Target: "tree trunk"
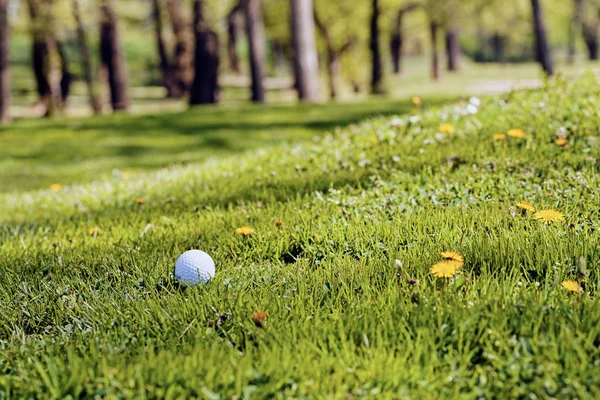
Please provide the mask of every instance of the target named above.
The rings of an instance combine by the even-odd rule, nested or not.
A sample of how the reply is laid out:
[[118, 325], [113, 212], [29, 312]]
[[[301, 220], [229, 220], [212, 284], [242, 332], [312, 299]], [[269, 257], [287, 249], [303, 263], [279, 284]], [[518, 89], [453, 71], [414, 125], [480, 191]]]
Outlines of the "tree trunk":
[[74, 19], [76, 23], [78, 44], [81, 56], [83, 74], [88, 93], [90, 106], [94, 114], [101, 114], [101, 105], [98, 96], [97, 96], [94, 88], [92, 68], [90, 58], [85, 31], [81, 16], [79, 4], [79, 0], [72, 0], [73, 12]]
[[570, 21], [568, 35], [568, 64], [574, 64], [576, 55], [576, 40], [577, 34], [581, 29], [582, 22], [583, 0], [574, 0], [573, 7], [573, 13], [572, 17]]
[[167, 10], [172, 26], [172, 28], [175, 39], [175, 51], [174, 58], [171, 64], [174, 76], [178, 84], [182, 94], [188, 90], [192, 82], [194, 73], [193, 68], [193, 40], [190, 29], [190, 25], [183, 15], [180, 0], [166, 0]]
[[32, 64], [39, 100], [39, 104], [42, 109], [42, 115], [46, 116], [50, 116], [53, 112], [55, 108], [53, 102], [50, 77], [51, 64], [50, 60], [49, 35], [47, 28], [42, 20], [44, 19], [43, 12], [41, 4], [34, 0], [28, 0], [27, 4], [30, 16], [30, 20], [32, 37]]
[[276, 40], [272, 40], [271, 42], [272, 56], [273, 70], [276, 74], [280, 72], [283, 68], [284, 64], [284, 52], [283, 47], [280, 42]]
[[598, 47], [599, 49], [598, 35], [594, 34], [595, 30], [591, 29], [593, 27], [584, 27], [584, 41], [586, 45], [588, 52], [588, 59], [591, 61], [598, 61]]
[[393, 71], [394, 74], [397, 75], [401, 74], [402, 70], [401, 62], [402, 60], [402, 52], [403, 38], [401, 33], [393, 33], [390, 40], [390, 52], [392, 61]]
[[51, 107], [50, 103], [52, 102], [51, 89], [49, 74], [49, 69], [50, 65], [49, 58], [50, 57], [48, 43], [41, 35], [34, 34], [35, 37], [32, 46], [32, 62], [38, 95], [40, 102], [45, 108], [44, 114], [47, 115]]
[[506, 36], [501, 35], [497, 33], [493, 35], [491, 40], [494, 53], [494, 61], [502, 64], [506, 63], [506, 51], [505, 53], [506, 45], [506, 40], [507, 40]]
[[190, 93], [190, 105], [211, 104], [217, 103], [219, 99], [218, 89], [219, 48], [218, 38], [215, 32], [211, 31], [208, 27], [204, 14], [204, 0], [194, 0], [193, 13], [194, 17], [195, 37], [195, 74]]
[[251, 98], [253, 102], [261, 103], [265, 103], [265, 93], [264, 82], [266, 59], [266, 54], [265, 45], [266, 45], [261, 5], [261, 0], [245, 0], [245, 9], [247, 33], [249, 44], [249, 55], [251, 71], [251, 90], [252, 94]]
[[333, 47], [328, 50], [328, 77], [330, 84], [330, 98], [333, 100], [337, 99], [338, 95], [337, 82], [340, 71], [340, 66], [338, 54], [334, 51]]
[[294, 48], [295, 73], [297, 89], [300, 100], [315, 102], [319, 101], [319, 73], [313, 13], [313, 0], [291, 0], [292, 35]]
[[[297, 39], [295, 30], [293, 27], [294, 19], [293, 11], [290, 6], [290, 11], [288, 16], [289, 20], [288, 24], [291, 28], [290, 39], [291, 37], [292, 59], [292, 65], [293, 81], [291, 89], [297, 92], [300, 97], [299, 86], [299, 80], [300, 82], [299, 73], [299, 69], [296, 64], [297, 60], [296, 55], [296, 45]], [[290, 0], [290, 5], [292, 1]], [[313, 10], [314, 13], [314, 7]]]
[[[47, 116], [53, 115], [55, 111], [64, 109], [63, 92], [68, 92], [70, 84], [68, 80], [64, 83], [62, 74], [66, 68], [68, 75], [68, 67], [65, 67], [66, 62], [64, 58], [64, 54], [60, 49], [62, 44], [54, 38], [52, 23], [48, 24], [48, 26], [52, 27], [48, 32], [48, 37], [47, 41], [49, 54], [48, 61], [48, 74], [50, 86], [51, 98], [51, 107], [48, 111]], [[48, 15], [51, 15], [51, 3], [47, 3], [48, 9], [47, 8]], [[60, 61], [60, 70], [58, 70], [58, 64]], [[58, 55], [59, 60], [55, 59]]]
[[438, 33], [439, 27], [438, 23], [434, 21], [430, 21], [430, 37], [432, 49], [431, 48], [432, 54], [432, 62], [431, 67], [432, 75], [432, 79], [436, 81], [440, 79], [439, 57], [438, 48]]
[[382, 85], [383, 71], [379, 41], [380, 34], [379, 25], [380, 8], [379, 7], [379, 0], [372, 0], [372, 12], [370, 26], [370, 45], [372, 66], [371, 85], [371, 92], [374, 94], [381, 94], [383, 91]]
[[406, 14], [420, 7], [420, 3], [410, 3], [399, 10], [397, 15], [393, 33], [390, 42], [390, 50], [392, 58], [393, 68], [394, 74], [399, 74], [403, 71], [401, 66], [403, 46], [404, 42], [403, 29], [403, 21]]
[[459, 34], [457, 27], [450, 27], [446, 33], [445, 39], [447, 60], [447, 70], [450, 72], [457, 72], [459, 68], [460, 49]]
[[333, 100], [337, 98], [337, 84], [336, 86], [338, 67], [339, 63], [337, 54], [334, 48], [330, 32], [327, 24], [321, 20], [315, 10], [314, 16], [316, 27], [320, 32], [326, 44], [327, 50], [327, 69], [329, 85], [330, 98]]
[[237, 50], [238, 37], [239, 33], [238, 18], [241, 8], [238, 3], [231, 11], [227, 17], [228, 43], [228, 55], [229, 59], [230, 67], [236, 74], [241, 74], [241, 66], [240, 61]]
[[582, 31], [585, 44], [588, 51], [588, 59], [592, 61], [598, 60], [599, 40], [600, 13], [597, 13], [594, 20], [582, 22]]
[[9, 61], [9, 34], [10, 36], [8, 20], [8, 0], [0, 0], [0, 124], [8, 123], [10, 119], [9, 109], [11, 100], [10, 64]]
[[549, 48], [543, 14], [539, 0], [531, 0], [533, 15], [533, 22], [537, 59], [540, 64], [547, 75], [549, 76], [553, 75], [553, 67], [550, 48]]
[[63, 107], [65, 106], [67, 101], [70, 94], [71, 85], [73, 81], [73, 76], [70, 70], [66, 52], [62, 41], [56, 41], [55, 43], [58, 56], [60, 60], [61, 67], [60, 90], [60, 100]]
[[398, 15], [396, 18], [396, 25], [394, 31], [390, 40], [390, 53], [392, 56], [392, 65], [394, 69], [394, 74], [399, 75], [402, 71], [402, 45], [404, 41], [404, 38], [402, 34], [402, 23], [404, 19], [404, 7], [398, 11]]
[[[41, 109], [41, 115], [48, 117], [53, 115], [55, 111], [62, 107], [62, 92], [68, 95], [71, 79], [64, 53], [61, 51], [62, 45], [56, 40], [54, 31], [55, 27], [55, 20], [53, 12], [54, 0], [27, 0], [31, 20], [32, 42], [32, 63], [39, 96], [39, 105]], [[56, 56], [60, 57], [61, 71], [58, 71]]]
[[390, 40], [390, 50], [392, 61], [394, 74], [399, 74], [402, 72], [401, 61], [402, 56], [403, 36], [403, 31], [402, 24], [403, 26], [404, 9], [400, 9], [397, 14], [395, 28]]
[[128, 111], [130, 100], [128, 90], [127, 74], [124, 57], [119, 42], [119, 37], [117, 23], [117, 17], [112, 6], [112, 0], [101, 0], [100, 5], [100, 58], [102, 63], [106, 69], [110, 92], [111, 103], [113, 110]]
[[184, 94], [183, 89], [178, 84], [173, 72], [169, 58], [163, 36], [163, 30], [161, 0], [152, 0], [155, 36], [156, 42], [163, 85], [167, 91], [167, 98], [179, 98]]

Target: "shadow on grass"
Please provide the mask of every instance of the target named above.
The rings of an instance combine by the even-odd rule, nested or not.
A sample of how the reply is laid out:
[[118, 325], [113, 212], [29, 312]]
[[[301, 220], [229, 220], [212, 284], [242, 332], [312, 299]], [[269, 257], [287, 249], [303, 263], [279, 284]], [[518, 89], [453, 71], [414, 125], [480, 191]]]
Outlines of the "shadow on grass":
[[[148, 115], [134, 115], [118, 114], [82, 119], [31, 120], [18, 122], [0, 130], [0, 191], [33, 189], [59, 182], [66, 185], [87, 182], [109, 175], [113, 169], [150, 170], [176, 164], [200, 162], [210, 157], [228, 155], [285, 142], [301, 142], [335, 129], [359, 122], [372, 117], [398, 115], [414, 112], [414, 106], [407, 100], [374, 99], [366, 102], [286, 105], [246, 105], [234, 107], [213, 106], [193, 108], [185, 112]], [[447, 98], [426, 100], [426, 106], [434, 106], [451, 100]]]
[[[218, 106], [197, 107], [184, 112], [149, 115], [133, 115], [120, 114], [82, 119], [61, 119], [53, 121], [24, 121], [13, 128], [0, 129], [0, 138], [3, 131], [8, 132], [16, 128], [23, 133], [38, 133], [43, 127], [76, 131], [86, 135], [88, 131], [109, 131], [120, 136], [140, 136], [174, 134], [187, 135], [199, 135], [214, 131], [254, 131], [295, 128], [301, 128], [323, 132], [329, 129], [358, 122], [371, 117], [404, 114], [414, 110], [409, 101], [375, 99], [370, 101], [357, 103], [328, 103], [316, 105], [309, 104], [289, 105], [250, 105], [229, 108]], [[435, 106], [450, 100], [447, 98], [428, 101], [428, 106]]]

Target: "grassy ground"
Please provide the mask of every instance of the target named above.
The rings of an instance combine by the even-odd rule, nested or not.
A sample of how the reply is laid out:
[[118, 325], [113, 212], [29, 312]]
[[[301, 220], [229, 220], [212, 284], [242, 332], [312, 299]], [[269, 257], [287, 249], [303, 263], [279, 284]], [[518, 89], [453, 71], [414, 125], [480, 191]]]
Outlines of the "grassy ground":
[[[0, 192], [45, 188], [55, 183], [66, 185], [107, 179], [120, 170], [135, 174], [165, 166], [180, 165], [283, 143], [311, 140], [316, 136], [321, 136], [339, 126], [345, 126], [369, 117], [390, 115], [409, 112], [413, 106], [409, 100], [374, 100], [349, 104], [289, 105], [218, 107], [198, 108], [190, 111], [137, 116], [120, 115], [94, 118], [60, 119], [54, 121], [24, 120], [0, 129]], [[449, 98], [431, 98], [424, 100], [426, 106], [438, 105]]]
[[[419, 116], [380, 117], [303, 144], [292, 144], [185, 165], [66, 187], [57, 192], [19, 190], [13, 180], [0, 200], [0, 395], [17, 397], [240, 398], [363, 398], [381, 394], [383, 398], [594, 398], [600, 397], [600, 305], [597, 298], [600, 218], [598, 119], [600, 76], [589, 75], [576, 81], [559, 80], [540, 91], [513, 93], [485, 101], [477, 110], [453, 105], [424, 112]], [[189, 248], [202, 248], [217, 260], [217, 276], [208, 286], [184, 289], [175, 286], [172, 276], [175, 257]], [[434, 279], [429, 269], [448, 248], [463, 253], [464, 265], [453, 279]], [[140, 132], [161, 133], [161, 123], [147, 127], [116, 120], [94, 120], [90, 124], [108, 123], [105, 132], [123, 132], [123, 140]], [[539, 209], [557, 209], [566, 220], [546, 224], [514, 205], [525, 199]], [[522, 128], [526, 137], [494, 140], [492, 135]], [[91, 176], [83, 160], [81, 176], [61, 169], [65, 182]], [[581, 282], [583, 293], [571, 293], [560, 284], [567, 279]], [[50, 165], [59, 147], [41, 155], [38, 162]], [[255, 232], [247, 237], [235, 233], [239, 226], [251, 226]], [[443, 122], [453, 124], [453, 132], [439, 133], [440, 127]], [[74, 142], [72, 131], [63, 142], [66, 149]], [[21, 150], [35, 153], [32, 139]], [[184, 141], [173, 154], [186, 153]], [[194, 114], [185, 114], [171, 120], [176, 123]], [[555, 143], [566, 135], [565, 147]], [[170, 152], [166, 138], [159, 144]], [[42, 126], [31, 126], [32, 136]]]

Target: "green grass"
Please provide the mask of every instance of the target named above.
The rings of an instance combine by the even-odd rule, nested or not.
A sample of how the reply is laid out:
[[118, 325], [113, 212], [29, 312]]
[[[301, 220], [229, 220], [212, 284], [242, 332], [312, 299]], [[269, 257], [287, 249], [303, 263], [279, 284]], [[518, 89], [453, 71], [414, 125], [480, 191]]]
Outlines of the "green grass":
[[[208, 398], [366, 398], [379, 394], [384, 398], [598, 398], [600, 394], [600, 305], [597, 299], [600, 215], [598, 120], [600, 76], [590, 74], [577, 80], [558, 79], [541, 90], [485, 99], [477, 114], [467, 116], [458, 104], [423, 112], [418, 120], [408, 116], [382, 117], [330, 133], [312, 142], [294, 143], [136, 174], [130, 181], [117, 177], [65, 187], [61, 192], [19, 190], [13, 180], [0, 200], [0, 397]], [[172, 276], [175, 257], [190, 247], [207, 250], [217, 262], [217, 276], [208, 286], [184, 289], [175, 286]], [[146, 136], [159, 135], [160, 147], [172, 155], [188, 152], [181, 144], [171, 151], [161, 124], [145, 126], [142, 119], [117, 118], [90, 121], [90, 125], [105, 123], [106, 134], [146, 146]], [[448, 282], [436, 281], [428, 271], [446, 248], [460, 251], [466, 259], [461, 274]], [[563, 212], [567, 221], [546, 225], [514, 209], [520, 199]], [[587, 266], [583, 295], [568, 294], [560, 282], [577, 278], [581, 259]], [[87, 156], [80, 162], [82, 174], [57, 169], [56, 181], [89, 180]], [[526, 139], [495, 142], [491, 135], [517, 127], [526, 131]], [[178, 121], [201, 120], [202, 111], [176, 116], [165, 130], [176, 132]], [[23, 133], [41, 139], [43, 124], [22, 125]], [[61, 144], [68, 155], [79, 138], [69, 130]], [[251, 320], [257, 309], [269, 313], [262, 329]], [[236, 235], [234, 229], [247, 224], [256, 230], [249, 238]], [[42, 153], [36, 163], [52, 165], [56, 151]], [[557, 133], [565, 131], [569, 141], [563, 149], [554, 143]], [[24, 151], [35, 153], [36, 141], [19, 139]], [[454, 133], [436, 134], [442, 122], [453, 123]], [[259, 132], [274, 121], [269, 120], [253, 128]], [[261, 109], [247, 109], [259, 121]], [[95, 236], [88, 233], [93, 226], [101, 229]], [[141, 197], [147, 201], [141, 207], [134, 199]], [[51, 136], [62, 130], [51, 126]]]
[[[61, 118], [55, 121], [42, 121], [24, 120], [0, 130], [0, 192], [15, 190], [46, 188], [55, 183], [66, 185], [108, 179], [115, 169], [137, 173], [162, 167], [202, 161], [212, 157], [235, 154], [250, 149], [263, 148], [277, 144], [310, 140], [338, 127], [357, 122], [368, 117], [389, 115], [410, 112], [412, 105], [408, 100], [374, 100], [349, 104], [289, 105], [218, 107], [202, 107], [190, 111], [136, 116], [119, 115], [82, 119]], [[425, 101], [428, 106], [439, 104], [449, 99], [438, 96]]]

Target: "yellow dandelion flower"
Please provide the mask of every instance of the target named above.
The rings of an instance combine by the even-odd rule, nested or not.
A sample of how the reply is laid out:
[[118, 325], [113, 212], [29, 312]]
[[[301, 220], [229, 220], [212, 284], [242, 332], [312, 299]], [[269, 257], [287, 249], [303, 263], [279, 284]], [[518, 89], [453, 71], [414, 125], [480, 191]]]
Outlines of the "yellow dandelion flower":
[[422, 101], [420, 97], [416, 97], [416, 96], [412, 98], [412, 103], [416, 106], [420, 106], [422, 103]]
[[570, 292], [574, 292], [581, 293], [583, 292], [583, 288], [579, 285], [579, 283], [573, 280], [569, 280], [562, 282], [562, 287], [566, 289]]
[[535, 211], [535, 207], [530, 203], [526, 201], [521, 201], [515, 205], [522, 210], [533, 212]]
[[130, 172], [126, 171], [125, 171], [123, 172], [122, 173], [122, 177], [124, 180], [128, 180], [131, 179], [132, 175]]
[[493, 135], [493, 139], [498, 141], [502, 141], [506, 140], [506, 136], [507, 135], [498, 133]]
[[100, 233], [101, 229], [97, 226], [93, 227], [88, 229], [88, 233], [91, 235], [96, 235]]
[[454, 132], [454, 126], [448, 123], [443, 123], [439, 128], [439, 132], [442, 133], [450, 133]]
[[62, 186], [60, 184], [56, 183], [50, 186], [50, 190], [54, 191], [55, 192], [60, 192], [62, 190]]
[[141, 198], [138, 198], [135, 200], [137, 204], [142, 205], [146, 203], [145, 199]]
[[507, 132], [507, 136], [514, 137], [512, 138], [517, 138], [521, 139], [526, 137], [525, 133], [520, 129], [511, 129]]
[[435, 264], [430, 268], [430, 272], [437, 278], [451, 278], [455, 276], [459, 271], [462, 265], [460, 262], [453, 260], [445, 260], [439, 262]]
[[441, 254], [444, 259], [458, 262], [462, 266], [464, 262], [464, 258], [463, 257], [459, 252], [451, 251], [445, 251], [441, 253]]
[[237, 228], [235, 232], [238, 234], [246, 236], [248, 236], [254, 233], [256, 231], [252, 228], [247, 226], [244, 226]]
[[544, 223], [549, 224], [555, 222], [564, 221], [565, 219], [564, 214], [556, 210], [540, 210], [534, 214], [534, 217]]
[[568, 142], [569, 141], [565, 138], [560, 138], [555, 141], [555, 144], [562, 147], [563, 146], [565, 146]]

